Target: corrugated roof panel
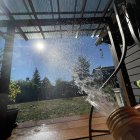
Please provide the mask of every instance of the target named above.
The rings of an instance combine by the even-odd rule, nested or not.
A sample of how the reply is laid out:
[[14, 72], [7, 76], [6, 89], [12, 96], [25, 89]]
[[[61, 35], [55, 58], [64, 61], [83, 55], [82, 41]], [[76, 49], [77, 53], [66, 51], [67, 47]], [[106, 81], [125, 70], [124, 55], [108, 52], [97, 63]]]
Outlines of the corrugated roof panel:
[[81, 18], [81, 14], [75, 14], [75, 18]]
[[92, 24], [91, 27], [91, 29], [96, 29], [98, 25], [99, 24]]
[[[99, 1], [100, 0], [87, 0], [86, 7], [85, 6], [85, 11], [95, 11], [98, 5]], [[104, 0], [102, 0], [102, 1], [103, 1]]]
[[12, 12], [16, 13], [20, 13], [23, 12], [23, 13], [27, 12], [27, 11], [24, 5], [23, 0], [3, 0], [5, 4], [10, 11], [12, 14]]
[[57, 0], [52, 0], [53, 10], [53, 12], [58, 12], [58, 9]]
[[31, 33], [26, 33], [26, 35], [28, 39], [39, 38], [43, 39], [42, 35], [40, 34], [42, 33], [33, 33], [29, 34]]
[[20, 20], [25, 19], [30, 19], [32, 18], [28, 15], [14, 15], [13, 17], [18, 20], [19, 20], [22, 19]]
[[67, 31], [72, 30], [72, 25], [64, 25], [60, 27], [62, 28], [60, 29], [65, 30], [69, 30]]
[[41, 26], [42, 30], [45, 31], [53, 31], [54, 30], [54, 26]]
[[75, 33], [74, 33], [71, 31], [65, 31], [67, 32], [62, 32], [62, 37], [65, 38], [71, 37], [75, 37]]
[[15, 34], [15, 38], [18, 39], [23, 39], [20, 34]]
[[106, 25], [104, 24], [102, 24], [101, 23], [100, 28], [102, 28]]
[[73, 30], [78, 30], [80, 27], [80, 25], [74, 25], [73, 28]]
[[5, 27], [0, 27], [0, 31], [3, 32], [7, 32], [7, 28]]
[[0, 20], [9, 20], [9, 18], [8, 17], [4, 15], [0, 15]]
[[60, 30], [60, 26], [58, 25], [56, 25], [54, 26], [55, 30]]
[[89, 29], [91, 25], [89, 24], [82, 24], [80, 29]]
[[72, 14], [62, 14], [61, 13], [60, 18], [73, 18], [75, 16]]
[[62, 12], [71, 12], [69, 11], [73, 12], [74, 10], [75, 0], [59, 0], [60, 10]]
[[76, 12], [77, 11], [81, 11], [82, 9], [82, 5], [84, 1], [85, 0], [77, 0]]
[[47, 38], [61, 38], [61, 32], [53, 32], [49, 33], [44, 33], [46, 39]]
[[51, 12], [51, 9], [50, 0], [32, 0], [32, 2], [34, 6], [36, 12]]
[[54, 14], [54, 19], [58, 19], [59, 17], [59, 15], [58, 14]]
[[107, 4], [110, 0], [102, 0], [102, 1], [98, 10], [101, 11], [103, 11], [105, 8]]
[[94, 14], [84, 14], [83, 18], [84, 17], [86, 18], [89, 17], [94, 17]]
[[88, 34], [88, 32], [86, 31], [79, 31], [79, 36], [87, 36]]
[[34, 26], [30, 27], [26, 26], [28, 27], [22, 27], [20, 28], [24, 31], [22, 32], [29, 32], [36, 31], [40, 31], [38, 26]]
[[47, 15], [49, 14], [45, 15], [37, 15], [38, 19], [52, 19], [52, 14]]

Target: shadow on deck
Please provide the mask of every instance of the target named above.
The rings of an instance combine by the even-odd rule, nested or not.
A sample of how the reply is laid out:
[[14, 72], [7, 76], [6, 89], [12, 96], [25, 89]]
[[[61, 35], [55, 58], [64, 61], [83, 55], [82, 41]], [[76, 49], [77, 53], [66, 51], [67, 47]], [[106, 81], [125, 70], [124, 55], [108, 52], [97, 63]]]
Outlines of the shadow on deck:
[[[76, 116], [61, 118], [54, 119], [48, 120], [35, 121], [31, 121], [23, 123], [20, 123], [13, 131], [11, 137], [7, 140], [57, 140], [76, 139], [80, 139], [87, 140], [88, 138], [88, 126], [89, 116], [87, 115], [83, 115], [79, 116]], [[94, 129], [103, 129], [101, 130], [107, 129], [107, 127], [105, 123], [107, 118], [99, 113], [95, 113], [93, 119], [93, 123]], [[94, 138], [94, 140], [113, 140], [112, 136], [110, 135], [103, 135], [105, 136], [100, 136]], [[94, 136], [98, 134], [99, 135], [99, 133], [93, 133]]]

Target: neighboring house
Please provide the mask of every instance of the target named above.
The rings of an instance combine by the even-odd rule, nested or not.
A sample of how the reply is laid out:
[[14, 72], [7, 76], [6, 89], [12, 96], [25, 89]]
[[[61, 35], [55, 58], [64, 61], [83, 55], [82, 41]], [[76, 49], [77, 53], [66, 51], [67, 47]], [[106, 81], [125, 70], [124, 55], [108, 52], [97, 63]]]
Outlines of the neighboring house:
[[134, 84], [136, 80], [137, 81], [140, 80], [140, 46], [136, 44], [131, 45], [133, 46], [128, 46], [127, 49], [127, 51], [125, 59], [125, 63], [127, 70], [129, 78], [133, 92], [134, 95], [137, 103], [140, 103], [140, 88]]
[[[104, 83], [114, 71], [115, 70], [114, 66], [102, 67], [100, 65], [100, 67], [93, 69], [92, 75], [95, 79], [95, 81], [98, 82], [96, 83], [100, 85]], [[113, 86], [111, 87], [115, 87], [113, 88], [120, 87], [118, 85], [118, 81], [116, 76], [112, 76], [114, 77], [107, 83]]]

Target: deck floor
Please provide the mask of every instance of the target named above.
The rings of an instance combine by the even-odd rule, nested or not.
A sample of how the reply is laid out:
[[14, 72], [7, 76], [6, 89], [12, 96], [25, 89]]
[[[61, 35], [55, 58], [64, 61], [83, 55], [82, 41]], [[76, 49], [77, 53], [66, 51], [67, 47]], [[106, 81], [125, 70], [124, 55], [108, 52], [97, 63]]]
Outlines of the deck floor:
[[[26, 123], [20, 123], [13, 131], [11, 137], [7, 140], [59, 140], [76, 139], [81, 138], [79, 139], [87, 140], [88, 134], [88, 121], [89, 116], [87, 115], [84, 115], [80, 116], [76, 116], [61, 118], [48, 120], [34, 121], [24, 122]], [[106, 121], [106, 117], [105, 117], [99, 113], [95, 113], [94, 115], [93, 122], [94, 129], [108, 130], [107, 129], [107, 127], [105, 123]], [[99, 136], [93, 139], [96, 140], [113, 140], [112, 136], [110, 135], [106, 136]], [[95, 133], [92, 135], [96, 135], [100, 133]]]

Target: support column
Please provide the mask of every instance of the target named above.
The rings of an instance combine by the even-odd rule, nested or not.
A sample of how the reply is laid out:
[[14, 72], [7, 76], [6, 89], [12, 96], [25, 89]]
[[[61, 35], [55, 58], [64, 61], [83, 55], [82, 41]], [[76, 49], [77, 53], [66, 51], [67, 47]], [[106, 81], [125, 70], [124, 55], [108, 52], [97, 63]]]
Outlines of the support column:
[[[133, 92], [129, 78], [127, 70], [124, 62], [123, 62], [120, 69], [117, 74], [118, 79], [120, 86], [121, 91], [122, 91], [124, 103], [125, 105], [132, 106], [136, 105], [135, 97], [133, 93]], [[113, 58], [115, 66], [117, 66], [121, 57], [122, 54], [120, 45], [117, 39], [115, 38], [117, 38], [116, 34], [112, 34], [113, 29], [111, 25], [110, 26], [109, 28], [108, 26], [108, 33], [110, 40], [111, 44], [110, 49], [112, 53]]]
[[5, 44], [3, 56], [1, 72], [0, 85], [0, 125], [1, 123], [3, 124], [4, 122], [5, 117], [6, 119], [7, 105], [9, 89], [10, 78], [11, 72], [12, 60], [13, 50], [14, 38], [15, 28], [12, 27], [14, 26], [10, 26], [8, 27], [7, 28], [7, 35], [5, 39]]

